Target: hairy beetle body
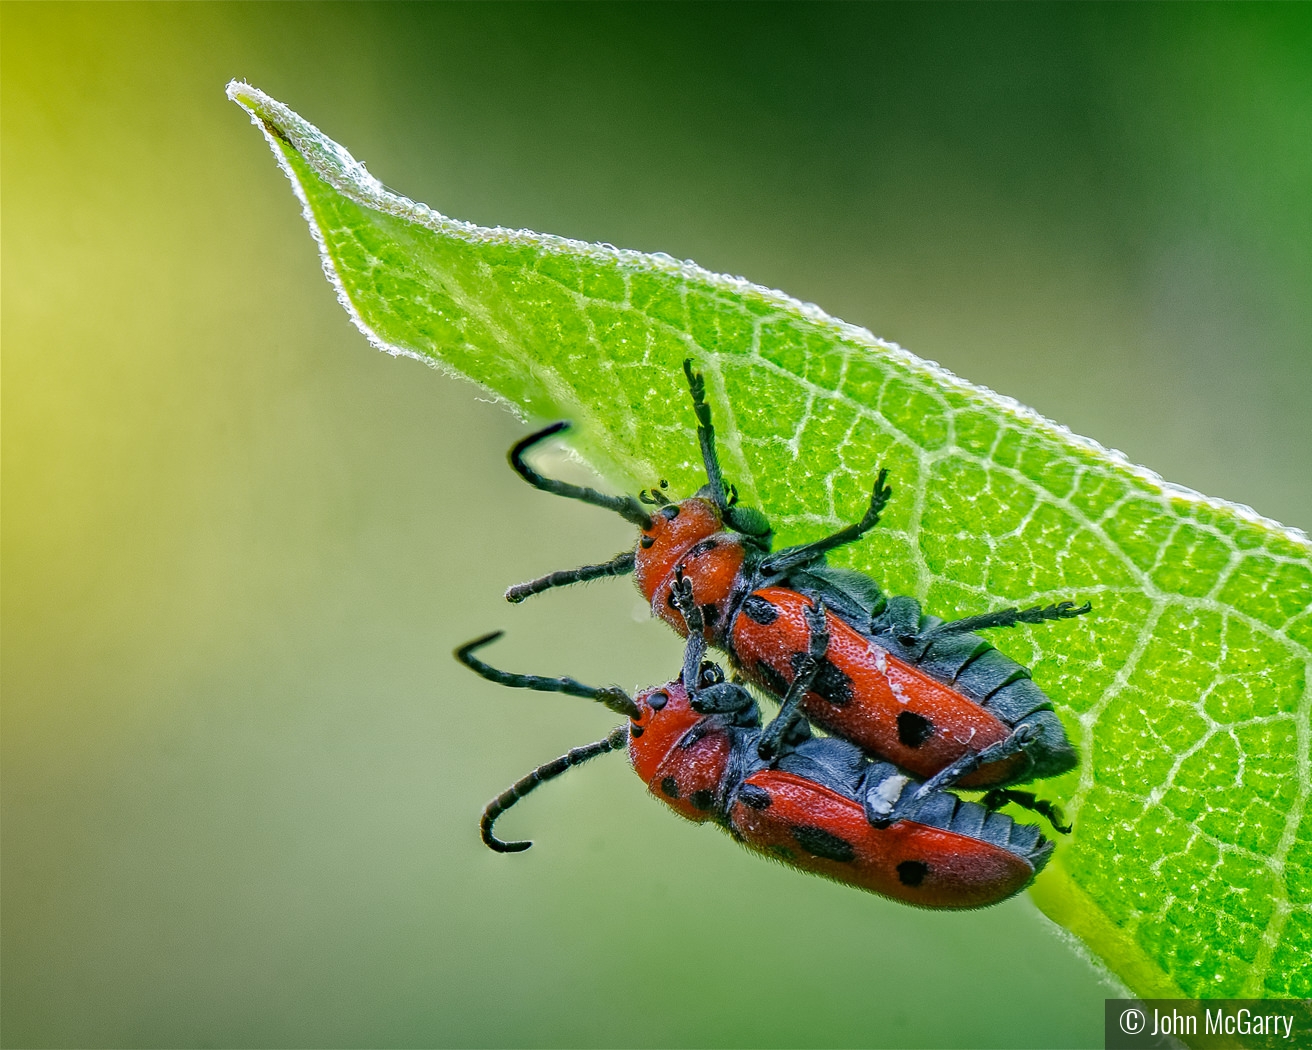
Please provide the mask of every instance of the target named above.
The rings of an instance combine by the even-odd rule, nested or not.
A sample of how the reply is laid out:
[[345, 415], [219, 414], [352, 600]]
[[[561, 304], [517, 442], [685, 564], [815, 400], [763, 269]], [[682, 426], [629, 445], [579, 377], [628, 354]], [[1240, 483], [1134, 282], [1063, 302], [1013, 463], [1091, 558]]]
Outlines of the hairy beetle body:
[[[888, 763], [872, 760], [849, 741], [793, 735], [770, 764], [759, 758], [760, 718], [755, 699], [741, 686], [724, 681], [718, 666], [700, 661], [700, 650], [685, 662], [685, 676], [621, 701], [616, 690], [594, 690], [568, 679], [546, 679], [497, 671], [472, 654], [498, 636], [492, 634], [460, 648], [456, 657], [484, 677], [506, 684], [590, 696], [629, 714], [631, 720], [604, 739], [540, 767], [490, 803], [483, 817], [484, 842], [501, 852], [516, 852], [529, 846], [523, 842], [502, 842], [492, 833], [495, 820], [529, 791], [580, 762], [626, 745], [632, 767], [654, 796], [688, 821], [715, 823], [750, 850], [800, 870], [921, 907], [940, 909], [978, 908], [1000, 902], [1023, 890], [1046, 864], [1054, 845], [1035, 828], [944, 791], [921, 792], [923, 786]], [[701, 688], [687, 687], [691, 676]]]
[[931, 790], [954, 785], [999, 789], [1071, 770], [1079, 759], [1048, 699], [1023, 666], [1001, 653], [977, 631], [1079, 616], [1091, 608], [1067, 602], [1021, 610], [1012, 608], [949, 622], [924, 614], [914, 598], [886, 597], [871, 577], [825, 564], [827, 552], [854, 541], [875, 526], [892, 493], [880, 471], [863, 519], [819, 541], [772, 552], [770, 524], [760, 512], [741, 507], [722, 480], [702, 377], [685, 361], [708, 483], [696, 495], [675, 504], [655, 489], [639, 498], [613, 497], [541, 477], [523, 459], [526, 450], [564, 428], [562, 423], [518, 442], [509, 457], [516, 471], [537, 487], [618, 511], [642, 530], [636, 548], [603, 565], [556, 573], [510, 589], [506, 597], [515, 602], [552, 587], [631, 571], [655, 615], [686, 636], [686, 620], [675, 607], [674, 593], [681, 580], [690, 581], [705, 640], [727, 653], [736, 672], [780, 698], [788, 692], [801, 656], [805, 609], [824, 602], [834, 649], [812, 690], [783, 707], [760, 739], [761, 757], [768, 757], [800, 716], [930, 781]]

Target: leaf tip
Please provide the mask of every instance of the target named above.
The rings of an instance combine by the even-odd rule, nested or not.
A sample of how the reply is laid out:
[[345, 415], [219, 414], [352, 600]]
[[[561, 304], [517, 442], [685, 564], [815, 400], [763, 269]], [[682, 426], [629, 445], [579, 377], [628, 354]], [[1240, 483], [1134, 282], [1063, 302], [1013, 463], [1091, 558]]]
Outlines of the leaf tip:
[[268, 97], [258, 89], [243, 80], [234, 79], [228, 82], [225, 91], [227, 97], [254, 115], [263, 103], [267, 103]]
[[243, 80], [233, 79], [227, 85], [225, 90], [227, 97], [247, 111], [254, 123], [261, 127], [270, 135], [289, 145], [294, 145], [286, 127], [288, 122], [284, 117], [290, 111], [266, 94]]

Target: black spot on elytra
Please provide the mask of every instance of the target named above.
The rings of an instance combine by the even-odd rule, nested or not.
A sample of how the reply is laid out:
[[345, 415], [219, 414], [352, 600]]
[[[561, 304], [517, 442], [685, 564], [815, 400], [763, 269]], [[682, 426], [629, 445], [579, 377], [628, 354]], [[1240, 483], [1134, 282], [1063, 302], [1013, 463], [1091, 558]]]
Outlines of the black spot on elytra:
[[742, 610], [751, 620], [762, 625], [768, 625], [774, 622], [778, 617], [778, 609], [766, 599], [754, 594], [748, 597], [743, 603]]
[[669, 699], [668, 694], [662, 691], [652, 694], [648, 699], [649, 706], [654, 710], [659, 711], [665, 706]]
[[[853, 680], [827, 658], [822, 658], [812, 685], [811, 691], [836, 707], [844, 707], [851, 703], [853, 696]], [[807, 654], [798, 653], [791, 656], [791, 662], [796, 674]]]
[[632, 738], [636, 739], [641, 737], [645, 731], [643, 726], [635, 724], [631, 724], [630, 731]]
[[752, 784], [744, 784], [739, 791], [739, 797], [745, 805], [754, 810], [762, 811], [768, 808], [772, 802], [772, 798], [769, 792], [764, 789]]
[[704, 539], [696, 544], [688, 550], [686, 558], [696, 558], [714, 549], [717, 545], [714, 539]]
[[659, 513], [668, 520], [672, 520], [677, 517], [680, 511], [678, 505], [671, 504], [662, 507]]
[[704, 621], [707, 626], [713, 626], [718, 618], [718, 608], [713, 604], [709, 603], [702, 606], [701, 610]]
[[920, 861], [905, 861], [898, 864], [897, 869], [900, 882], [906, 886], [915, 887], [920, 885], [930, 870], [928, 865]]
[[660, 785], [661, 791], [668, 797], [672, 799], [677, 799], [680, 797], [677, 781], [672, 777], [666, 777], [661, 780]]
[[707, 811], [713, 806], [713, 794], [710, 790], [700, 789], [689, 795], [689, 802], [696, 809], [700, 811]]
[[651, 536], [643, 536], [640, 541], [640, 546], [644, 549], [649, 549], [655, 544], [655, 537]]
[[788, 684], [782, 675], [763, 661], [758, 661], [756, 665], [756, 673], [769, 690], [779, 696], [784, 696], [788, 690]]
[[805, 825], [792, 827], [791, 832], [792, 836], [803, 849], [815, 856], [842, 862], [851, 862], [855, 856], [854, 846], [844, 839], [822, 828]]
[[897, 728], [899, 740], [905, 745], [912, 748], [918, 747], [925, 743], [934, 733], [934, 726], [931, 720], [917, 713], [909, 711], [902, 711], [897, 718]]

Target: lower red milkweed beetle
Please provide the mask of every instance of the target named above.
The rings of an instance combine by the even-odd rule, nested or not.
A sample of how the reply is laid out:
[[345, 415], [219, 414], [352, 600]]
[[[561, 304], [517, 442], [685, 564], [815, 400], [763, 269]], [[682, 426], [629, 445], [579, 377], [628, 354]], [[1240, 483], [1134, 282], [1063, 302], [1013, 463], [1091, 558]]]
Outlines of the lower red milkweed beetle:
[[[953, 785], [995, 789], [1067, 772], [1078, 760], [1048, 697], [1034, 684], [1028, 670], [993, 647], [976, 631], [1069, 618], [1090, 612], [1090, 606], [1064, 602], [1021, 610], [1012, 608], [947, 622], [923, 614], [914, 598], [885, 596], [871, 577], [825, 564], [827, 552], [858, 539], [875, 526], [891, 495], [885, 470], [878, 474], [864, 518], [824, 539], [771, 553], [772, 531], [763, 513], [738, 505], [735, 490], [723, 482], [703, 377], [685, 362], [708, 482], [695, 496], [673, 504], [657, 488], [634, 497], [616, 497], [542, 476], [525, 461], [526, 451], [568, 427], [560, 422], [519, 441], [510, 452], [511, 465], [525, 480], [542, 490], [612, 510], [641, 528], [638, 546], [604, 563], [551, 574], [507, 590], [506, 598], [514, 603], [553, 587], [631, 572], [655, 614], [684, 635], [688, 628], [673, 604], [675, 582], [689, 578], [703, 614], [706, 640], [727, 652], [735, 669], [779, 698], [790, 691], [804, 633], [804, 611], [820, 600], [827, 606], [833, 649], [808, 692], [785, 704], [758, 741], [761, 757], [768, 758], [800, 715], [943, 788]], [[1029, 796], [1015, 791], [1010, 800], [1025, 805]]]
[[[631, 697], [617, 687], [593, 688], [568, 678], [548, 678], [504, 672], [485, 663], [473, 654], [501, 635], [497, 631], [458, 648], [456, 658], [485, 678], [514, 687], [566, 693], [599, 701], [630, 720], [596, 743], [577, 748], [531, 772], [487, 805], [480, 824], [483, 841], [497, 852], [518, 852], [532, 843], [497, 839], [493, 828], [499, 816], [535, 788], [576, 765], [626, 745], [632, 766], [654, 795], [688, 820], [716, 823], [746, 847], [804, 871], [911, 904], [938, 909], [978, 908], [1002, 901], [1026, 887], [1046, 863], [1054, 847], [1036, 828], [944, 791], [929, 791], [888, 763], [869, 759], [857, 746], [839, 738], [812, 738], [803, 722], [790, 729], [771, 763], [759, 758], [760, 718], [756, 701], [742, 686], [726, 681], [719, 667], [702, 659], [706, 650], [699, 634], [691, 638], [680, 677]], [[822, 609], [807, 619], [814, 628], [793, 691], [805, 689], [817, 670], [828, 642]]]

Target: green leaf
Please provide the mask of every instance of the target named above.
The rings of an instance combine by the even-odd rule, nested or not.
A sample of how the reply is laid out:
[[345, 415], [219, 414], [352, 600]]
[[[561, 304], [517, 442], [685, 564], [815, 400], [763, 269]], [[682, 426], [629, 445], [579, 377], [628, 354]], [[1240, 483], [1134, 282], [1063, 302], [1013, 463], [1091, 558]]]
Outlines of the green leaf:
[[1032, 891], [1041, 908], [1083, 940], [1141, 996], [1312, 996], [1312, 811], [1309, 788], [1312, 550], [1306, 537], [1239, 507], [1177, 487], [1020, 406], [784, 295], [676, 260], [522, 231], [482, 228], [448, 218], [388, 191], [344, 150], [285, 106], [236, 81], [228, 94], [253, 116], [292, 182], [344, 308], [373, 344], [469, 378], [533, 417], [575, 419], [577, 447], [618, 489], [631, 491], [665, 476], [676, 493], [696, 488], [701, 470], [679, 363], [691, 355], [706, 374], [728, 476], [748, 501], [766, 509], [785, 543], [818, 537], [860, 515], [877, 467], [891, 467], [895, 500], [876, 533], [834, 559], [872, 573], [890, 592], [914, 594], [940, 617], [1064, 599], [1093, 601], [1096, 614], [1074, 622], [1017, 630], [998, 640], [1051, 694], [1084, 759], [1078, 771], [1044, 785], [1044, 793], [1063, 800], [1077, 827]]

